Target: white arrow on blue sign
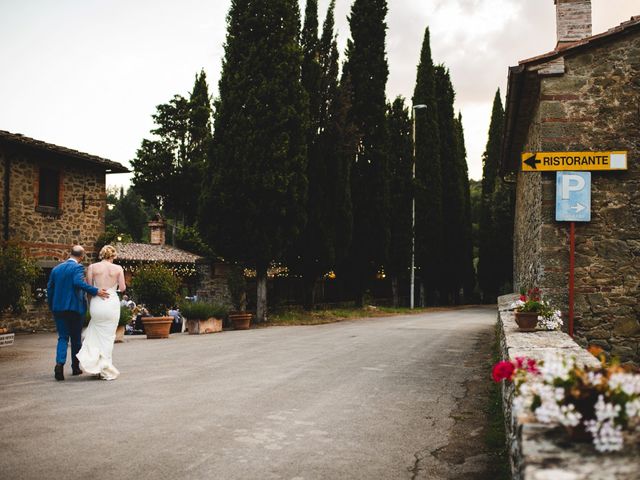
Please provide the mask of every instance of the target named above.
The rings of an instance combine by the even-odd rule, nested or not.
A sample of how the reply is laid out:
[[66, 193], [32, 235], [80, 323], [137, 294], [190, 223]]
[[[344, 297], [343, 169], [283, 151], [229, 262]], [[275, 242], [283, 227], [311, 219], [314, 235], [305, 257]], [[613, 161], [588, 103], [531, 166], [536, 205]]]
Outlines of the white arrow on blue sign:
[[591, 172], [558, 171], [556, 175], [556, 221], [587, 222], [591, 221]]

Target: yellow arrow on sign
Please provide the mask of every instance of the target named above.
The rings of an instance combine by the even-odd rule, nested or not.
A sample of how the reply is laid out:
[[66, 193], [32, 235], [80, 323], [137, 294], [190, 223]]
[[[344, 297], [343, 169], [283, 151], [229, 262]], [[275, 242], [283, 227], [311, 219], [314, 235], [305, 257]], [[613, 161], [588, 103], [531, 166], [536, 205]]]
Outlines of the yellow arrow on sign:
[[622, 170], [627, 170], [627, 151], [615, 151], [611, 152], [548, 152], [522, 153], [522, 171], [590, 171], [597, 170], [601, 171]]

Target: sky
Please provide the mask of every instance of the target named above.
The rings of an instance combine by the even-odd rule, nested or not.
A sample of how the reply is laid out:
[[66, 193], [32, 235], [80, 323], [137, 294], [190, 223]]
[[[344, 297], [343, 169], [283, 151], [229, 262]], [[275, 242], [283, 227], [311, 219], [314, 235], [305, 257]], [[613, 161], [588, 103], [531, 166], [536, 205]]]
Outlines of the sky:
[[[6, 130], [110, 159], [128, 166], [143, 138], [149, 138], [156, 105], [167, 102], [176, 94], [187, 95], [192, 88], [196, 72], [205, 69], [212, 96], [217, 94], [230, 0], [0, 0], [0, 130]], [[504, 101], [508, 69], [522, 60], [553, 50], [556, 44], [554, 0], [388, 0], [387, 54], [390, 73], [386, 91], [389, 99], [402, 95], [410, 102], [425, 28], [430, 27], [433, 60], [449, 67], [456, 95], [456, 110], [463, 114], [470, 178], [480, 179], [482, 175], [482, 154], [486, 144], [493, 98], [499, 87]], [[593, 34], [600, 33], [640, 13], [640, 0], [593, 0]], [[342, 58], [349, 31], [347, 18], [353, 0], [336, 0], [336, 25]], [[129, 185], [130, 174], [108, 175], [107, 185]], [[319, 0], [320, 20], [324, 19], [329, 0]]]

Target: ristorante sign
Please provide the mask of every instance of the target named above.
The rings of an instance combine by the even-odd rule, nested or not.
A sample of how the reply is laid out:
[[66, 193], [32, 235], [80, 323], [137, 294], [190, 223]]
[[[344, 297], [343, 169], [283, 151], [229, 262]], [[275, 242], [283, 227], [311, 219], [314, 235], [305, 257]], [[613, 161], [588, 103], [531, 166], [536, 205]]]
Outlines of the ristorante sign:
[[522, 153], [522, 171], [593, 171], [598, 170], [602, 171], [623, 170], [627, 170], [627, 151], [613, 151], [611, 152], [532, 152]]

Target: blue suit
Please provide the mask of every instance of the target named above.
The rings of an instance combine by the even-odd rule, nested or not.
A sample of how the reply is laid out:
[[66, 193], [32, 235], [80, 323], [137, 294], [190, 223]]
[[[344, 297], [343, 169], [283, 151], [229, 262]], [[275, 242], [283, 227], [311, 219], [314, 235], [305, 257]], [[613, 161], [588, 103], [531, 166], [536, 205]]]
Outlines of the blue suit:
[[78, 362], [76, 356], [81, 347], [81, 334], [83, 323], [83, 318], [86, 313], [86, 303], [85, 292], [93, 295], [97, 295], [98, 289], [84, 282], [84, 267], [72, 258], [56, 266], [51, 272], [47, 288], [49, 307], [53, 314], [58, 334], [58, 339], [56, 359], [56, 363], [62, 364], [66, 363], [67, 351], [69, 340], [71, 338], [72, 364], [77, 367]]

